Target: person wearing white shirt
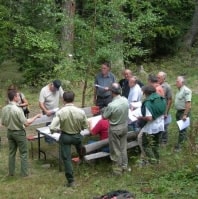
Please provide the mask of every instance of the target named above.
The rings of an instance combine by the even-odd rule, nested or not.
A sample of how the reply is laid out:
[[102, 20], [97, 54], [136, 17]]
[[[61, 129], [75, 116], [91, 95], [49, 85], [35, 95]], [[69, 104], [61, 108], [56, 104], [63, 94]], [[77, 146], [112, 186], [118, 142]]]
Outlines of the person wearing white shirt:
[[[130, 89], [128, 97], [129, 108], [130, 106], [131, 111], [135, 110], [138, 107], [134, 106], [134, 105], [138, 103], [141, 104], [140, 101], [141, 103], [142, 97], [142, 91], [140, 87], [137, 83], [137, 79], [134, 75], [133, 77], [129, 78], [129, 85]], [[140, 131], [139, 130], [139, 128], [137, 126], [137, 122], [131, 122], [129, 119], [129, 123], [128, 125], [129, 131], [132, 130], [136, 132]]]

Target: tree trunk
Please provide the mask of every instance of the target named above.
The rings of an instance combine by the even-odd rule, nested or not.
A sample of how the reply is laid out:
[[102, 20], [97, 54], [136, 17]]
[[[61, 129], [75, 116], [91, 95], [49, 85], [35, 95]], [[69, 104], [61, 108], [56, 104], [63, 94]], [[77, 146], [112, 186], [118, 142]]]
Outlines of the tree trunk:
[[75, 1], [73, 0], [64, 0], [66, 1], [62, 1], [62, 9], [65, 16], [65, 23], [62, 29], [62, 33], [61, 44], [62, 51], [65, 56], [71, 56], [73, 53], [73, 45], [74, 31], [73, 18], [75, 14]]
[[195, 9], [192, 21], [192, 24], [190, 28], [184, 38], [184, 45], [187, 49], [191, 48], [195, 41], [196, 37], [198, 33], [198, 0], [197, 0], [195, 5]]

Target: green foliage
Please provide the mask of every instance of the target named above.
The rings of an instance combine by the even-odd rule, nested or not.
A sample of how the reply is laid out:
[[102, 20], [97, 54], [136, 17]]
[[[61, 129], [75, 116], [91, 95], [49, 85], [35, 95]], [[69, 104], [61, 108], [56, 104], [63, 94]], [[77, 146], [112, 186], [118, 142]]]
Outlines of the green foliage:
[[[21, 70], [25, 70], [25, 77], [31, 84], [36, 85], [35, 77], [47, 79], [60, 73], [63, 67], [65, 73], [73, 74], [73, 79], [84, 79], [86, 81], [88, 75], [92, 76], [98, 70], [98, 66], [101, 61], [106, 60], [111, 61], [118, 74], [124, 63], [128, 66], [133, 62], [139, 64], [159, 55], [171, 54], [177, 51], [180, 45], [180, 42], [191, 21], [194, 10], [195, 0], [170, 0], [166, 1], [156, 0], [147, 1], [131, 0], [114, 0], [108, 1], [104, 0], [96, 1], [91, 0], [83, 1], [76, 1], [76, 10], [74, 19], [68, 17], [68, 13], [72, 12], [71, 6], [63, 7], [63, 3], [72, 3], [68, 1], [39, 0], [31, 1], [26, 0], [20, 1], [5, 1], [1, 0], [0, 9], [0, 25], [1, 29], [0, 33], [1, 39], [0, 44], [1, 50], [0, 63], [8, 57], [12, 56], [21, 64]], [[70, 50], [73, 56], [72, 68], [64, 66], [72, 59], [66, 56]], [[62, 39], [64, 32], [70, 28], [71, 38]], [[74, 39], [72, 39], [72, 31], [74, 34]], [[68, 44], [65, 40], [69, 39]]]

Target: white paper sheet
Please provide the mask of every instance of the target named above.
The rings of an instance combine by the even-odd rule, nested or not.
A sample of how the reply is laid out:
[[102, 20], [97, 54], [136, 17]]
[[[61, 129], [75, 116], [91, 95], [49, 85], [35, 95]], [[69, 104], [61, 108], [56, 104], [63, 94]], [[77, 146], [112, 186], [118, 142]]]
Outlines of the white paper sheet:
[[168, 113], [167, 118], [164, 119], [164, 124], [167, 125], [165, 124], [170, 124], [172, 122], [172, 118], [170, 114], [169, 115]]
[[134, 109], [139, 108], [142, 106], [142, 102], [140, 101], [136, 102], [131, 102], [130, 104]]
[[101, 86], [97, 84], [95, 84], [95, 88], [96, 87], [104, 89], [106, 88], [103, 86]]
[[47, 115], [43, 115], [39, 118], [38, 118], [33, 122], [32, 122], [31, 126], [34, 125], [43, 124], [49, 122], [51, 122], [54, 116], [54, 115], [48, 117]]
[[56, 132], [52, 134], [51, 134], [49, 126], [45, 126], [47, 127], [42, 127], [37, 129], [38, 132], [39, 130], [40, 134], [45, 135], [49, 137], [55, 139], [53, 140], [59, 141], [60, 135], [61, 134]]
[[93, 117], [89, 118], [88, 117], [88, 121], [89, 121], [91, 125], [91, 129], [95, 127], [95, 126], [98, 122], [98, 121], [102, 119], [102, 116], [100, 115], [96, 116]]
[[179, 130], [182, 130], [190, 126], [190, 119], [188, 116], [185, 121], [183, 120], [181, 120], [177, 121], [177, 124], [179, 128]]
[[132, 112], [129, 108], [128, 115], [128, 116], [131, 121], [132, 122], [136, 121], [138, 117], [142, 116], [141, 109], [142, 108], [138, 108], [136, 109], [133, 111]]

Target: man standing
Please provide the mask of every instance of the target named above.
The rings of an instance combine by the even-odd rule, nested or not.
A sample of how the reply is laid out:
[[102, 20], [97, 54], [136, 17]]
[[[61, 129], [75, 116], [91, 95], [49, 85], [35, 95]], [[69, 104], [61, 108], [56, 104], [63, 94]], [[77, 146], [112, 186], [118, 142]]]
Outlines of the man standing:
[[[162, 71], [157, 74], [158, 82], [160, 84], [164, 91], [164, 96], [166, 100], [166, 110], [164, 116], [165, 121], [167, 121], [166, 120], [168, 116], [169, 112], [172, 102], [172, 91], [170, 85], [165, 81], [166, 79], [166, 73]], [[166, 145], [168, 140], [168, 126], [169, 124], [165, 122], [165, 123], [164, 124], [164, 131], [162, 133], [161, 141], [163, 145]]]
[[[130, 93], [129, 91], [128, 101], [130, 110], [133, 111], [138, 107], [136, 106], [134, 105], [140, 102], [139, 107], [141, 107], [142, 93], [142, 91], [139, 85], [138, 83], [137, 85], [137, 78], [134, 76], [130, 78], [129, 81]], [[129, 119], [129, 125], [128, 123], [129, 130], [133, 130], [134, 132], [138, 132], [139, 130], [139, 129], [137, 125], [137, 121], [131, 122]]]
[[111, 103], [112, 99], [111, 92], [109, 89], [110, 85], [116, 81], [116, 79], [113, 73], [110, 72], [110, 70], [111, 68], [109, 63], [106, 62], [102, 64], [101, 68], [101, 72], [96, 76], [95, 81], [94, 99], [94, 104], [100, 107], [100, 109], [107, 106], [110, 101]]
[[[142, 89], [145, 96], [145, 100], [144, 100], [141, 108], [142, 116], [138, 118], [138, 122], [141, 122], [142, 126], [140, 133], [142, 136], [142, 143], [143, 151], [142, 151], [147, 157], [149, 163], [153, 164], [159, 162], [159, 151], [160, 133], [165, 130], [164, 129], [164, 122], [163, 115], [166, 109], [166, 102], [164, 98], [158, 94], [156, 93], [156, 89], [151, 85], [147, 85], [149, 86], [144, 86]], [[143, 160], [143, 164], [148, 161], [145, 162]], [[138, 138], [141, 139], [141, 137]]]
[[122, 89], [121, 95], [127, 98], [128, 98], [129, 93], [130, 89], [129, 84], [129, 80], [132, 76], [132, 71], [128, 69], [125, 69], [123, 72], [123, 74], [124, 78], [119, 81], [120, 87], [121, 85], [121, 91]]
[[73, 103], [74, 101], [75, 95], [72, 91], [68, 91], [63, 94], [64, 107], [59, 110], [56, 114], [56, 115], [53, 119], [51, 124], [50, 127], [51, 132], [53, 132], [57, 130], [61, 130], [61, 134], [59, 142], [60, 142], [61, 152], [61, 156], [64, 164], [65, 170], [65, 176], [68, 182], [66, 186], [70, 187], [74, 187], [75, 186], [74, 182], [73, 171], [71, 156], [71, 145], [75, 146], [81, 160], [82, 156], [82, 135], [80, 134], [81, 130], [87, 129], [88, 127], [87, 117], [86, 117], [85, 113], [82, 109], [75, 107]]
[[109, 103], [107, 107], [106, 107], [102, 116], [108, 119], [110, 124], [109, 131], [109, 141], [110, 157], [113, 162], [113, 173], [116, 175], [121, 175], [123, 171], [126, 171], [128, 166], [127, 145], [127, 141], [128, 123], [127, 125], [128, 119], [128, 108], [129, 110], [128, 100], [124, 97], [120, 96], [121, 92], [121, 88], [119, 84], [117, 83], [113, 83], [111, 87], [112, 95], [113, 99], [111, 103]]
[[59, 99], [62, 98], [63, 94], [63, 90], [61, 86], [61, 81], [59, 80], [54, 80], [53, 82], [49, 84], [42, 88], [40, 93], [39, 100], [39, 105], [41, 109], [45, 115], [50, 116], [54, 114], [53, 108], [54, 109], [59, 107]]
[[17, 150], [17, 148], [19, 148], [21, 163], [21, 176], [24, 177], [28, 176], [28, 152], [26, 134], [25, 130], [25, 126], [28, 126], [35, 120], [39, 117], [41, 117], [41, 114], [37, 114], [37, 115], [31, 118], [27, 119], [24, 115], [23, 110], [19, 107], [18, 103], [20, 100], [20, 94], [15, 90], [9, 90], [8, 93], [9, 104], [5, 106], [2, 110], [2, 125], [6, 126], [8, 130], [7, 131], [7, 135], [9, 147], [9, 166], [8, 164], [9, 170], [9, 176], [14, 176], [15, 172], [15, 158]]
[[[185, 84], [185, 80], [183, 76], [178, 76], [176, 81], [176, 85], [178, 89], [178, 92], [176, 93], [175, 100], [175, 107], [177, 111], [176, 114], [176, 120], [183, 120], [185, 121], [188, 116], [189, 118], [190, 114], [191, 106], [192, 92]], [[184, 129], [180, 131], [179, 132], [178, 142], [175, 148], [176, 150], [180, 150], [181, 144], [185, 142], [184, 141], [188, 140], [187, 139], [186, 130], [188, 129]]]
[[141, 102], [142, 98], [142, 91], [139, 85], [138, 83], [137, 85], [137, 78], [134, 76], [130, 78], [129, 81], [130, 92], [129, 93], [128, 100], [130, 108], [133, 110], [133, 108], [131, 104], [131, 103], [136, 102]]
[[[123, 73], [124, 79], [121, 79], [119, 82], [120, 85], [122, 90], [121, 95], [127, 98], [128, 98], [129, 93], [130, 91], [129, 80], [133, 75], [132, 76], [132, 71], [128, 69], [125, 69]], [[144, 85], [140, 80], [136, 78], [136, 83], [141, 87]]]

